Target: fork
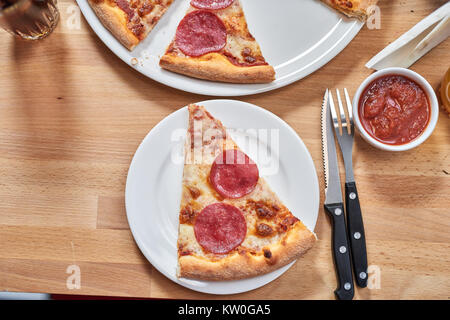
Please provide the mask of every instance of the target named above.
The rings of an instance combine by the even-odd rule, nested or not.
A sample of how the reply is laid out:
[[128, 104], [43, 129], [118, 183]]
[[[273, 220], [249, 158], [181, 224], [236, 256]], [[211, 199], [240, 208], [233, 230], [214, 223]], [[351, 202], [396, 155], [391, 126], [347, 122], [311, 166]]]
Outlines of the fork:
[[367, 286], [367, 270], [368, 266], [367, 259], [366, 243], [362, 215], [355, 181], [353, 173], [352, 154], [354, 135], [354, 126], [352, 110], [352, 104], [347, 89], [343, 88], [347, 109], [347, 116], [344, 108], [339, 90], [340, 89], [336, 89], [336, 93], [339, 109], [339, 119], [337, 114], [331, 90], [329, 92], [329, 98], [333, 124], [344, 161], [346, 181], [345, 182], [345, 190], [348, 237], [350, 240], [350, 244], [352, 255], [353, 268], [357, 285], [363, 288]]

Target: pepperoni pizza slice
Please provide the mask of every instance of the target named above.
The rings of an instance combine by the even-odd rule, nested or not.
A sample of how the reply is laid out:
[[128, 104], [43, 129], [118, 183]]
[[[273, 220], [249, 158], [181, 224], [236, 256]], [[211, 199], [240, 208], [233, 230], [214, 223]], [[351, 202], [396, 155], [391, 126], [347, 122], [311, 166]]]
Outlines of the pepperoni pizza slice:
[[326, 4], [350, 17], [355, 17], [363, 20], [367, 19], [369, 14], [368, 10], [370, 6], [377, 4], [378, 0], [321, 0]]
[[258, 167], [236, 144], [230, 137], [223, 125], [201, 106], [190, 105], [188, 132], [185, 145], [185, 161], [182, 182], [182, 194], [179, 218], [178, 255], [178, 277], [208, 280], [229, 280], [246, 278], [270, 272], [283, 266], [299, 257], [311, 248], [316, 240], [316, 236], [297, 218], [293, 215], [270, 188], [266, 181], [259, 174]]
[[153, 28], [174, 0], [88, 0], [90, 5], [104, 26], [127, 48], [131, 50], [144, 39]]
[[189, 8], [186, 15], [178, 25], [174, 39], [167, 49], [165, 54], [160, 61], [160, 66], [168, 70], [197, 78], [209, 80], [236, 83], [262, 83], [274, 81], [275, 71], [265, 60], [258, 44], [249, 31], [241, 4], [239, 0], [191, 0]]

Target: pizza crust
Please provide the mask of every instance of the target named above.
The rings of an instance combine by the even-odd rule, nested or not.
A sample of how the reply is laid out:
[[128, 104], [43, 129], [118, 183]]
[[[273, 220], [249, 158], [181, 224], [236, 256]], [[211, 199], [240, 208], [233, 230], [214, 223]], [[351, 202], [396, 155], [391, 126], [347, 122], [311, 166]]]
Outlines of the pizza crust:
[[212, 281], [233, 280], [251, 277], [267, 273], [275, 270], [289, 263], [298, 258], [308, 251], [313, 245], [317, 239], [314, 233], [310, 231], [299, 221], [283, 236], [282, 240], [264, 247], [264, 249], [269, 249], [271, 253], [271, 258], [266, 258], [262, 251], [255, 255], [245, 252], [236, 251], [225, 258], [218, 260], [210, 260], [192, 255], [188, 255], [179, 257], [178, 277], [191, 278]]
[[[368, 15], [368, 8], [373, 5], [377, 4], [378, 0], [350, 0], [352, 1], [344, 0], [321, 0], [325, 3], [335, 9], [343, 13], [349, 17], [355, 17], [363, 21], [367, 19]], [[349, 2], [353, 4], [351, 8], [346, 7], [345, 4]], [[339, 3], [340, 2], [343, 4], [339, 5]]]
[[237, 66], [233, 64], [225, 57], [217, 53], [209, 53], [198, 58], [178, 56], [168, 53], [161, 58], [160, 62], [160, 66], [165, 69], [178, 73], [197, 78], [215, 81], [235, 83], [267, 83], [275, 80], [275, 72], [272, 66], [268, 65], [252, 66]]
[[90, 5], [102, 23], [127, 49], [131, 51], [140, 41], [127, 27], [127, 18], [125, 13], [117, 7], [113, 7], [109, 5], [105, 1], [93, 0], [88, 0]]

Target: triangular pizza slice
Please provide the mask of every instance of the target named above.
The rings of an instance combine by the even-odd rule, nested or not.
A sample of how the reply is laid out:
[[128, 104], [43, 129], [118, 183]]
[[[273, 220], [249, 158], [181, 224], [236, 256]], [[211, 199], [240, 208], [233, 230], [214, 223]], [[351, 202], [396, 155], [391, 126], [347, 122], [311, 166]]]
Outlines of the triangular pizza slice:
[[198, 78], [209, 80], [236, 83], [261, 83], [274, 81], [275, 72], [273, 67], [268, 64], [263, 56], [259, 45], [249, 31], [240, 0], [191, 0], [187, 13], [178, 26], [173, 40], [160, 61], [160, 66], [171, 71]]
[[316, 236], [300, 220], [294, 216], [271, 189], [267, 183], [259, 174], [257, 165], [233, 141], [220, 121], [214, 118], [203, 106], [189, 105], [189, 122], [185, 148], [185, 161], [182, 182], [182, 193], [179, 218], [178, 253], [178, 277], [208, 280], [229, 280], [246, 278], [266, 273], [279, 268], [294, 260], [311, 248], [316, 240]]
[[148, 34], [154, 27], [172, 3], [174, 0], [88, 0], [91, 7], [105, 27], [129, 50], [133, 50], [135, 46], [145, 39]]

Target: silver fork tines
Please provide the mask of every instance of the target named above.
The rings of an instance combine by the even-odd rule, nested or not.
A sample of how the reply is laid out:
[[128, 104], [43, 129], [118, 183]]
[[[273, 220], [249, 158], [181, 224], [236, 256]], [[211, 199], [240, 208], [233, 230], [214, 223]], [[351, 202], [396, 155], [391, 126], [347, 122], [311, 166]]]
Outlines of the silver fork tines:
[[347, 107], [345, 110], [344, 108], [339, 89], [336, 89], [336, 92], [339, 109], [339, 119], [337, 114], [331, 90], [329, 91], [329, 95], [330, 107], [332, 115], [333, 123], [336, 131], [338, 135], [342, 136], [343, 134], [354, 135], [354, 127], [352, 109], [352, 104], [348, 92], [346, 88], [344, 88], [345, 101]]
[[339, 118], [338, 116], [331, 90], [329, 90], [329, 100], [332, 118], [334, 127], [341, 151], [343, 155], [346, 172], [346, 181], [354, 181], [352, 163], [352, 152], [354, 133], [354, 126], [352, 108], [352, 104], [347, 89], [343, 88], [346, 108], [344, 108], [344, 104], [341, 98], [340, 90], [336, 89], [337, 100], [339, 109]]
[[354, 129], [353, 131], [354, 126], [353, 117], [352, 103], [349, 96], [348, 92], [346, 88], [344, 88], [344, 93], [348, 110], [348, 114], [350, 126], [350, 129], [349, 134], [354, 134]]

